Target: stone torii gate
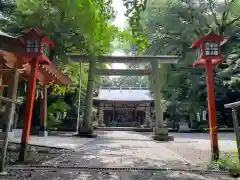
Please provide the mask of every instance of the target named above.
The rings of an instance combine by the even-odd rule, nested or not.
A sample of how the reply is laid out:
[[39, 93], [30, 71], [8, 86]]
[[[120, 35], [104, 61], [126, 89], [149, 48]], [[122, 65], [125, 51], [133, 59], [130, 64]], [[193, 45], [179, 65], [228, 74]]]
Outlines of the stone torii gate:
[[[153, 82], [153, 88], [155, 103], [155, 113], [156, 123], [153, 129], [154, 134], [153, 137], [154, 140], [164, 141], [173, 140], [173, 137], [168, 135], [168, 128], [164, 126], [163, 116], [163, 112], [161, 104], [161, 95], [160, 90], [161, 92], [160, 81], [161, 80], [160, 73], [160, 68], [158, 68], [158, 64], [161, 63], [169, 64], [170, 63], [178, 63], [179, 57], [177, 56], [102, 56], [92, 57], [84, 55], [70, 55], [70, 59], [73, 61], [89, 63], [88, 82], [87, 88], [86, 105], [83, 122], [82, 126], [79, 129], [79, 136], [85, 136], [90, 137], [94, 136], [92, 127], [91, 122], [91, 118], [93, 98], [94, 75], [119, 75], [136, 76], [151, 75]], [[127, 69], [128, 70], [116, 69], [96, 69], [96, 62], [103, 63], [151, 63], [152, 70], [142, 69], [131, 70]]]

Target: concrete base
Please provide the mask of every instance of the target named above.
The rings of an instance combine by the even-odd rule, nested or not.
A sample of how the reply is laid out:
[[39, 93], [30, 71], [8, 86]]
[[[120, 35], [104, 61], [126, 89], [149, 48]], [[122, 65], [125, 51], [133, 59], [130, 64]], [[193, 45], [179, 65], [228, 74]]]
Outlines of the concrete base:
[[166, 127], [154, 127], [153, 130], [154, 136], [153, 134], [153, 139], [159, 141], [173, 141], [174, 139], [174, 137], [173, 136], [169, 136], [168, 133], [168, 128]]
[[75, 136], [89, 138], [96, 138], [97, 136], [97, 134], [91, 133], [93, 134], [87, 133], [81, 133], [83, 132], [79, 133], [76, 135]]
[[153, 140], [160, 141], [172, 141], [175, 139], [173, 138], [175, 137], [164, 134], [156, 134], [158, 135], [154, 135], [152, 136]]
[[14, 137], [21, 137], [22, 135], [22, 129], [15, 129], [11, 130], [14, 132]]
[[[5, 135], [5, 132], [2, 132], [2, 129], [0, 129], [0, 140], [3, 140]], [[10, 133], [9, 131], [8, 138], [14, 138], [14, 132], [11, 131]]]
[[97, 137], [97, 134], [94, 134], [94, 132], [92, 128], [87, 129], [85, 128], [81, 128], [76, 136], [82, 137], [93, 138]]
[[105, 127], [105, 124], [99, 124], [98, 127]]
[[179, 127], [178, 131], [181, 132], [190, 132], [191, 130], [188, 125], [188, 123], [182, 122], [183, 123], [179, 123]]
[[168, 128], [166, 127], [153, 127], [153, 133], [156, 134], [164, 134], [168, 135]]
[[44, 137], [48, 136], [48, 131], [39, 131], [38, 135], [42, 137]]

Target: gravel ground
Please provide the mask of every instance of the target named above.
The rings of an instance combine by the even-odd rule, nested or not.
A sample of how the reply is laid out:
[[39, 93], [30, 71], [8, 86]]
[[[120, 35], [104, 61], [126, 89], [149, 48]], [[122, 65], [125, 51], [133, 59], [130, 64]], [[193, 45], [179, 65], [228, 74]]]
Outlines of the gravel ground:
[[[28, 152], [26, 158], [26, 162], [25, 160], [24, 164], [40, 164], [44, 162], [52, 159], [62, 154], [63, 150], [59, 149], [50, 148], [46, 147], [35, 146], [29, 145], [28, 148]], [[19, 149], [19, 144], [11, 143], [10, 142], [8, 148], [7, 159], [6, 164], [11, 165], [16, 165], [18, 164], [17, 159], [18, 161]], [[1, 151], [2, 144], [0, 144], [0, 149]]]
[[56, 180], [210, 180], [231, 180], [235, 179], [226, 175], [213, 173], [210, 174], [202, 173], [183, 172], [179, 171], [137, 171], [123, 172], [125, 171], [117, 172], [112, 171], [107, 172], [97, 171], [77, 171], [61, 170], [55, 171], [44, 170], [40, 171], [24, 172], [18, 171], [14, 171], [10, 172], [9, 176], [0, 178], [0, 180]]
[[[112, 166], [111, 161], [120, 156], [119, 166], [137, 167], [136, 163], [132, 162], [138, 160], [143, 162], [147, 162], [152, 166], [158, 162], [164, 166], [163, 162], [173, 160], [177, 162], [179, 159], [178, 155], [195, 164], [199, 164], [201, 169], [210, 159], [210, 150], [198, 149], [186, 141], [176, 141], [163, 143], [150, 141], [148, 137], [137, 134], [139, 133], [123, 132], [112, 132], [110, 133], [106, 133], [92, 142], [82, 147], [81, 151], [73, 153], [65, 152], [50, 148], [30, 147], [27, 160], [27, 164], [37, 164], [42, 163], [54, 158], [56, 159], [45, 164], [54, 164], [55, 160], [61, 165], [67, 164], [72, 166], [77, 164], [82, 165], [90, 165], [100, 167], [104, 167], [104, 165], [108, 165]], [[209, 180], [230, 180], [234, 179], [225, 175], [221, 175], [214, 173], [206, 174], [199, 174], [191, 172], [175, 171], [171, 170], [167, 171], [144, 171], [140, 170], [132, 171], [119, 171], [121, 172], [113, 171], [104, 172], [101, 170], [89, 171], [65, 169], [49, 170], [51, 169], [41, 170], [31, 170], [25, 171], [24, 170], [10, 170], [8, 176], [2, 177], [0, 175], [0, 180], [79, 180], [126, 180]], [[14, 163], [17, 158], [18, 152], [18, 146], [11, 144], [10, 146], [9, 161], [8, 159], [9, 164]], [[168, 167], [173, 167], [172, 165]]]
[[163, 146], [178, 154], [187, 160], [190, 161], [195, 164], [202, 164], [202, 165], [210, 162], [211, 157], [210, 154], [211, 152], [207, 150], [204, 150], [196, 149], [190, 146], [189, 147], [187, 143], [175, 142], [171, 142], [164, 144], [163, 142], [162, 144]]

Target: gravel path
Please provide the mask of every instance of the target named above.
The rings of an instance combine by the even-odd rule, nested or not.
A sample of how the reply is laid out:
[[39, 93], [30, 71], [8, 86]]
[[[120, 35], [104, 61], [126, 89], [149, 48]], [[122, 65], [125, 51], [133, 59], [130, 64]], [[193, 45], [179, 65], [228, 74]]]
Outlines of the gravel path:
[[9, 177], [0, 177], [0, 180], [210, 180], [234, 180], [226, 175], [214, 173], [209, 174], [205, 173], [197, 173], [177, 171], [164, 171], [160, 172], [154, 171], [135, 171], [129, 172], [123, 171], [119, 172], [109, 171], [108, 172], [104, 171], [78, 171], [60, 170], [56, 171], [42, 170], [43, 171], [28, 172], [12, 171]]
[[211, 158], [211, 152], [208, 150], [203, 150], [191, 147], [188, 143], [184, 142], [170, 142], [166, 144], [161, 144], [165, 147], [178, 154], [194, 164], [203, 165], [210, 162]]
[[[179, 141], [167, 142], [155, 142], [148, 136], [134, 132], [113, 132], [105, 132], [100, 135], [94, 140], [79, 148], [76, 152], [66, 153], [42, 164], [44, 165], [57, 166], [72, 166], [99, 168], [136, 168], [132, 171], [123, 169], [116, 171], [117, 170], [89, 169], [89, 171], [66, 169], [60, 169], [52, 170], [48, 169], [44, 170], [31, 170], [33, 171], [14, 170], [10, 171], [9, 177], [4, 177], [4, 180], [49, 180], [101, 180], [105, 179], [114, 180], [190, 180], [206, 180], [210, 179], [215, 180], [229, 180], [233, 178], [215, 173], [208, 174], [201, 172], [184, 172], [183, 170], [194, 168], [194, 164], [202, 164], [209, 159], [209, 152], [201, 150], [194, 149], [192, 145], [194, 142]], [[165, 170], [161, 171], [153, 170], [157, 168], [164, 168]], [[146, 168], [144, 170], [138, 168]]]
[[[28, 147], [26, 159], [24, 163], [25, 164], [40, 164], [47, 161], [59, 156], [64, 152], [60, 149], [44, 147], [29, 145]], [[19, 149], [20, 145], [15, 143], [9, 143], [8, 148], [6, 163], [6, 164], [11, 165], [15, 165], [19, 162], [17, 162], [19, 153]], [[0, 152], [2, 146], [0, 142]]]

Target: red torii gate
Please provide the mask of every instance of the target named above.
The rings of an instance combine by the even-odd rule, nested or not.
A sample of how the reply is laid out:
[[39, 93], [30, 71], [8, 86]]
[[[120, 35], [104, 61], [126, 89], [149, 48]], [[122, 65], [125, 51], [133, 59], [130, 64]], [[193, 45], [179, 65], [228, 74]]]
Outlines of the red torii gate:
[[[0, 38], [5, 45], [1, 44], [0, 47], [0, 77], [2, 80], [1, 86], [0, 84], [1, 93], [4, 87], [8, 87], [8, 94], [7, 96], [13, 100], [16, 100], [17, 89], [18, 85], [18, 80], [24, 80], [28, 81], [27, 92], [26, 106], [24, 120], [24, 126], [22, 134], [21, 147], [19, 156], [19, 160], [24, 161], [29, 137], [32, 117], [32, 111], [34, 102], [36, 83], [37, 78], [40, 83], [42, 91], [41, 109], [40, 122], [41, 126], [40, 131], [45, 132], [46, 128], [47, 108], [47, 87], [52, 84], [57, 84], [66, 86], [71, 84], [71, 80], [67, 76], [60, 72], [56, 66], [52, 64], [48, 57], [50, 52], [50, 49], [54, 44], [46, 38], [48, 37], [42, 35], [39, 31], [35, 29], [31, 29], [22, 35], [23, 36], [15, 37], [11, 36], [5, 33], [0, 33]], [[16, 106], [11, 103], [7, 105], [5, 114], [4, 119], [11, 120]], [[11, 122], [7, 123], [11, 125]]]

